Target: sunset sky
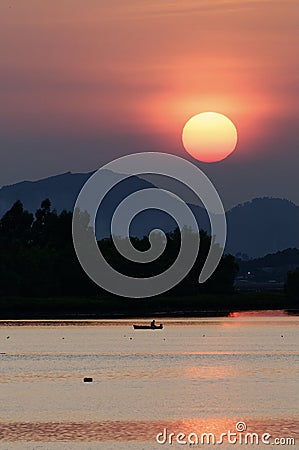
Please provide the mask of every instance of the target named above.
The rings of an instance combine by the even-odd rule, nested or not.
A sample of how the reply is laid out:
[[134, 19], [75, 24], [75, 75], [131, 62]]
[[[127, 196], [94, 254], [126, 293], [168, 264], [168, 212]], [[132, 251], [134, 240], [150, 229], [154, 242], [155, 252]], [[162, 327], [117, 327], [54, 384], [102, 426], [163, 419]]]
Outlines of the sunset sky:
[[0, 185], [13, 183], [27, 179], [32, 180], [68, 171], [84, 172], [96, 169], [115, 157], [138, 151], [165, 151], [193, 160], [184, 150], [181, 140], [182, 127], [192, 115], [205, 111], [215, 111], [227, 115], [237, 126], [239, 137], [237, 148], [225, 161], [214, 163], [196, 163], [211, 179], [221, 194], [225, 206], [229, 207], [257, 196], [270, 196], [287, 198], [299, 204], [298, 174], [299, 160], [298, 122], [299, 118], [298, 78], [299, 74], [298, 43], [298, 0], [43, 0], [0, 0], [0, 142], [1, 160]]

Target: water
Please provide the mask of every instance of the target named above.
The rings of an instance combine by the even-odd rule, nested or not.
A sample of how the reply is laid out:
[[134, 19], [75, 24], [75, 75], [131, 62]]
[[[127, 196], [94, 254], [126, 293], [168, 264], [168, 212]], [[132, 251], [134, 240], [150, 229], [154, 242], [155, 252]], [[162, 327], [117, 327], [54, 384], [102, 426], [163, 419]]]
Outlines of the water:
[[[299, 318], [279, 313], [251, 313], [235, 314], [229, 318], [185, 319], [164, 319], [164, 330], [132, 330], [133, 321], [37, 322], [0, 323], [0, 369], [0, 449], [134, 449], [186, 448], [186, 445], [172, 444], [159, 445], [156, 441], [156, 435], [165, 429], [169, 432], [197, 433], [210, 432], [218, 436], [229, 430], [236, 432], [236, 422], [245, 422], [248, 431], [262, 434], [267, 432], [276, 438], [294, 437], [298, 443], [291, 448], [299, 448], [298, 392], [299, 384], [298, 332]], [[242, 444], [232, 445], [225, 443], [219, 448], [245, 448]], [[93, 377], [93, 383], [83, 383], [83, 377]]]

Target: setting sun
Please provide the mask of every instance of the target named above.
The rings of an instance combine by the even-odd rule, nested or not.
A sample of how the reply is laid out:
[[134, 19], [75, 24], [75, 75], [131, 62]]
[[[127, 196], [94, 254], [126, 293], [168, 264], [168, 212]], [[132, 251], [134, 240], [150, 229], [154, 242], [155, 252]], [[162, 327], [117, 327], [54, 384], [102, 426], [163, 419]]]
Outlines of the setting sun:
[[203, 112], [192, 117], [187, 121], [183, 129], [182, 136], [183, 145], [188, 153], [194, 158], [204, 162], [214, 162], [219, 161], [225, 158], [234, 151], [237, 143], [237, 131], [235, 126], [229, 118], [222, 114], [214, 112]]

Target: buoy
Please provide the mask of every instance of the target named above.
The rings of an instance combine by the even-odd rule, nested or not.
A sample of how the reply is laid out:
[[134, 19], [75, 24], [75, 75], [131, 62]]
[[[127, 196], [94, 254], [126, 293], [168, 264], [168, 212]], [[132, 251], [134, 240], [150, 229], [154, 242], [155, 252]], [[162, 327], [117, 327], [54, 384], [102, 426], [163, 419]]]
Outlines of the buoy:
[[93, 378], [89, 377], [84, 377], [83, 381], [86, 382], [93, 382]]

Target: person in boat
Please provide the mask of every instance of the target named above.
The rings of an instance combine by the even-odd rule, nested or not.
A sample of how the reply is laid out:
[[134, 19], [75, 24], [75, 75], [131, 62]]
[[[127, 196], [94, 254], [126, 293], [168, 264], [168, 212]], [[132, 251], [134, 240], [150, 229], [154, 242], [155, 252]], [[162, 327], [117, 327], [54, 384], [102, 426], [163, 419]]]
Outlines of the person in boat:
[[152, 328], [155, 328], [156, 326], [155, 320], [156, 319], [152, 320], [150, 325], [151, 325]]

